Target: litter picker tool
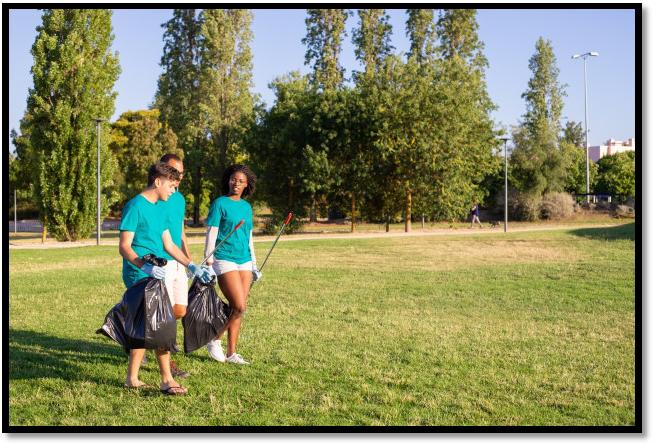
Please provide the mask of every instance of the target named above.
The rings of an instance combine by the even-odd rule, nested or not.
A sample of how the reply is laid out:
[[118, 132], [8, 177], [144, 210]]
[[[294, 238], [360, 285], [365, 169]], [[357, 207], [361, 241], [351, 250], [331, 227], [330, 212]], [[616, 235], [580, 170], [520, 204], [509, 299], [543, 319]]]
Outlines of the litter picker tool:
[[236, 226], [215, 248], [200, 264], [200, 265], [204, 264], [207, 260], [213, 256], [214, 254], [230, 236], [244, 223], [244, 220], [241, 220]]
[[276, 238], [265, 258], [259, 270], [260, 271], [262, 270], [269, 256], [276, 244], [284, 229], [290, 220], [292, 216], [292, 213], [289, 213]]

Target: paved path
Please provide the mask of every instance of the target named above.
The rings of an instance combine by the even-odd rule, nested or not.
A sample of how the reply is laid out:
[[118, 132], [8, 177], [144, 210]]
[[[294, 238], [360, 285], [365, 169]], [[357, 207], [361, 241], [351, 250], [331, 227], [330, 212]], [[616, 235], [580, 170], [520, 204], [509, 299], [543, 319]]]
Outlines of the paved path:
[[[416, 229], [412, 232], [389, 232], [360, 233], [312, 234], [286, 235], [280, 237], [279, 242], [303, 240], [330, 239], [351, 239], [374, 238], [403, 237], [447, 235], [497, 234], [503, 232], [503, 227], [493, 229], [487, 228], [481, 229], [477, 228], [471, 229]], [[29, 249], [62, 248], [93, 246], [97, 245], [95, 240], [80, 242], [66, 242], [26, 243], [15, 243], [9, 242], [9, 249]], [[509, 228], [509, 233], [546, 231], [555, 230], [617, 227], [626, 223], [619, 224], [591, 224], [576, 226], [550, 226], [519, 228]], [[269, 242], [274, 240], [275, 236], [255, 236], [255, 242]], [[114, 241], [101, 241], [101, 246], [118, 246], [118, 240]], [[204, 244], [204, 239], [191, 238], [188, 244]]]

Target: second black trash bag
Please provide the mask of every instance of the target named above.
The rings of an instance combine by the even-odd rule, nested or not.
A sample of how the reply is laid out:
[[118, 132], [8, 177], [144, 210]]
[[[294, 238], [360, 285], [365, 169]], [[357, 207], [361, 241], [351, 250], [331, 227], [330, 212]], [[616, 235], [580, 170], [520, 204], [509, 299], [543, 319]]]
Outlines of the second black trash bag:
[[182, 319], [182, 323], [184, 328], [184, 352], [189, 353], [204, 346], [210, 341], [216, 338], [227, 322], [232, 312], [232, 308], [220, 298], [216, 290], [217, 279], [214, 275], [209, 283], [203, 283], [195, 277], [189, 290], [188, 303], [186, 314]]
[[176, 344], [176, 322], [168, 294], [163, 279], [144, 278], [126, 290], [121, 301], [112, 308], [106, 316], [104, 323], [95, 333], [104, 335], [116, 341], [128, 351], [132, 349], [154, 349], [161, 348], [167, 350], [178, 351], [179, 349]]

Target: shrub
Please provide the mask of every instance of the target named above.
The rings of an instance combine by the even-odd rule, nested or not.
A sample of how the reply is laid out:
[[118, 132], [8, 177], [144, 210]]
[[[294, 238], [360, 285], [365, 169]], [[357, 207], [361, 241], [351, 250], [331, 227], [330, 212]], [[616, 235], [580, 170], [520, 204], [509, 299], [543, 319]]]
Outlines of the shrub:
[[574, 198], [570, 194], [559, 192], [555, 192], [551, 193], [547, 193], [540, 204], [540, 214], [543, 219], [556, 220], [568, 218], [573, 215], [575, 204]]
[[[514, 191], [510, 193], [508, 199], [508, 208], [509, 218], [516, 221], [535, 221], [540, 218], [539, 211], [540, 197], [520, 192]], [[502, 207], [505, 204], [502, 196], [500, 199]]]

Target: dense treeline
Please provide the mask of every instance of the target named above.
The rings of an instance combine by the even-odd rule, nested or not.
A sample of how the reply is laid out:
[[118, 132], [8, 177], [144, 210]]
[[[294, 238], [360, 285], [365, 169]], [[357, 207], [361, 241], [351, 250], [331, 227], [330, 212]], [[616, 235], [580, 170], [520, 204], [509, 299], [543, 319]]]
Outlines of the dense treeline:
[[[119, 213], [122, 205], [144, 186], [146, 167], [168, 151], [183, 156], [187, 175], [180, 188], [187, 198], [187, 215], [199, 224], [220, 191], [219, 180], [223, 168], [234, 163], [248, 163], [260, 179], [254, 199], [272, 209], [271, 228], [290, 212], [295, 214], [290, 230], [297, 230], [305, 219], [348, 216], [354, 232], [357, 219], [391, 222], [403, 221], [408, 232], [414, 215], [423, 215], [432, 220], [456, 221], [466, 216], [473, 201], [494, 208], [503, 196], [503, 132], [490, 116], [495, 107], [486, 90], [484, 44], [477, 37], [476, 9], [408, 9], [405, 32], [411, 42], [408, 54], [394, 52], [389, 16], [384, 9], [308, 9], [306, 18], [305, 61], [312, 71], [304, 77], [297, 72], [283, 73], [269, 84], [276, 97], [271, 105], [252, 94], [251, 11], [239, 9], [177, 9], [164, 25], [164, 46], [157, 92], [149, 110], [124, 112], [116, 122], [102, 125], [102, 216]], [[108, 118], [113, 112], [113, 85], [120, 71], [117, 57], [111, 53], [111, 12], [106, 10], [44, 10], [43, 23], [33, 48], [35, 88], [31, 88], [20, 134], [11, 131], [17, 156], [10, 155], [10, 188], [30, 191], [42, 220], [57, 239], [72, 240], [89, 236], [94, 222], [94, 117]], [[560, 85], [552, 44], [541, 37], [529, 65], [533, 75], [523, 96], [528, 107], [522, 121], [511, 130], [512, 144], [509, 178], [513, 194], [525, 202], [535, 202], [555, 193], [583, 193], [585, 189], [584, 136], [579, 123], [560, 123], [566, 85]], [[600, 187], [602, 192], [635, 196], [635, 154], [591, 165], [591, 188]], [[347, 78], [339, 60], [345, 38], [351, 38], [363, 70]], [[357, 21], [348, 37], [347, 20]], [[93, 96], [84, 83], [93, 80]]]

